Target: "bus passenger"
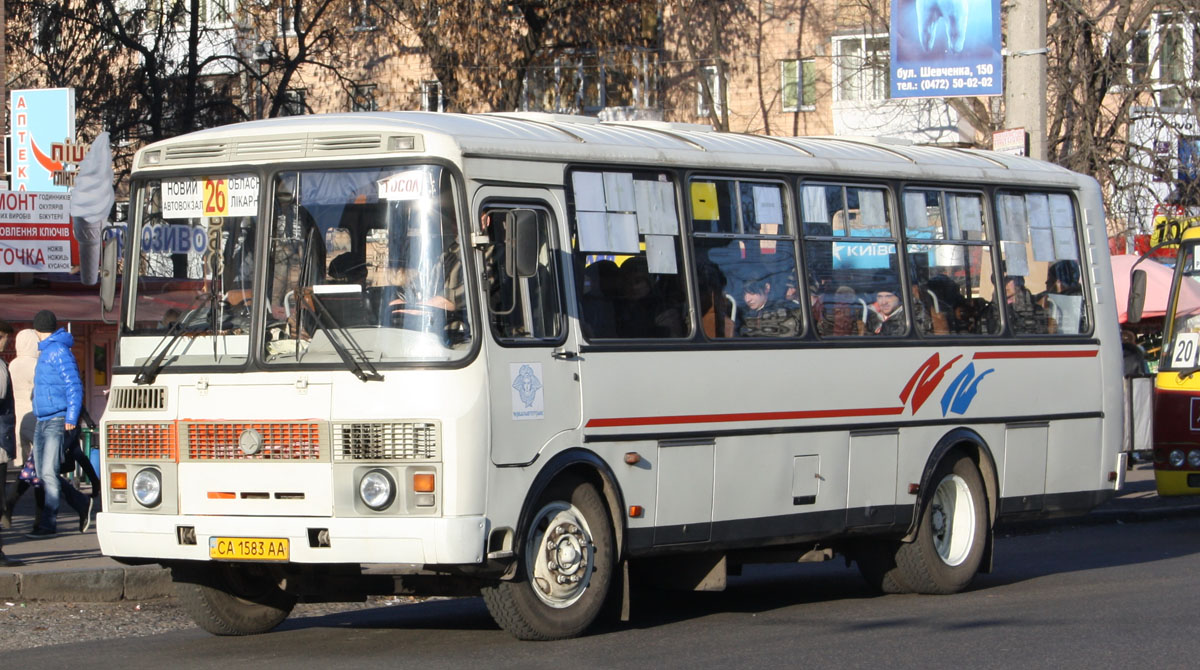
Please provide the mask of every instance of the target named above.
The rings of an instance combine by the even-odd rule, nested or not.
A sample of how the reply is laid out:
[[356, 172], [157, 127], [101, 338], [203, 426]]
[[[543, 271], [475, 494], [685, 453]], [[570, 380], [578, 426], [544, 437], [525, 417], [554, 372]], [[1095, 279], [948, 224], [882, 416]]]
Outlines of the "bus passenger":
[[740, 325], [737, 333], [743, 337], [792, 337], [799, 333], [799, 312], [788, 308], [785, 302], [771, 300], [771, 283], [765, 280], [758, 280], [745, 283], [743, 289], [743, 298], [745, 307], [739, 314]]
[[873, 333], [888, 336], [904, 335], [907, 329], [905, 322], [904, 309], [901, 299], [890, 287], [876, 291], [876, 299], [872, 306], [873, 311], [878, 316]]
[[822, 299], [823, 313], [818, 328], [820, 334], [824, 336], [858, 336], [873, 331], [874, 325], [872, 317], [873, 313], [851, 287], [843, 285], [838, 288], [831, 297]]
[[1017, 334], [1044, 334], [1049, 332], [1045, 313], [1041, 306], [1037, 304], [1029, 290], [1025, 286], [1025, 278], [1021, 276], [1008, 276], [1005, 282], [1006, 310], [1012, 331]]

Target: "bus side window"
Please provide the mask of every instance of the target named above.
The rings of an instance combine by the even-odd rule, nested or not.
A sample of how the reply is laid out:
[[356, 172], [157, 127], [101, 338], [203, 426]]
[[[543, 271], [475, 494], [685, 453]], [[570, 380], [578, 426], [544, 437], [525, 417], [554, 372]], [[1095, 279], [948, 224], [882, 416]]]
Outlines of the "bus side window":
[[551, 340], [558, 339], [563, 332], [562, 319], [563, 310], [548, 211], [540, 208], [520, 207], [535, 211], [537, 222], [536, 229], [538, 250], [536, 271], [532, 276], [516, 278], [509, 276], [505, 261], [507, 252], [506, 247], [505, 221], [511, 209], [505, 208], [485, 209], [479, 219], [481, 228], [491, 243], [484, 248], [482, 263], [483, 283], [487, 292], [487, 313], [494, 335], [499, 339], [530, 339]]

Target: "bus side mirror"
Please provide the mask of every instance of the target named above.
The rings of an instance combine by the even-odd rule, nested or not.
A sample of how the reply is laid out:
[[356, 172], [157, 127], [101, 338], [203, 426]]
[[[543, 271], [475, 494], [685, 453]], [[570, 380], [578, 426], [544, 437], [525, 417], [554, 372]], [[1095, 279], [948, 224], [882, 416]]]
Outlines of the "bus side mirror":
[[535, 276], [537, 270], [540, 242], [538, 238], [537, 213], [532, 210], [526, 209], [514, 209], [507, 213], [504, 224], [506, 245], [505, 270], [509, 277], [524, 278]]
[[111, 311], [115, 300], [119, 242], [119, 236], [115, 235], [104, 236], [102, 242], [100, 276], [100, 293], [101, 317]]
[[1127, 323], [1137, 323], [1141, 320], [1145, 299], [1147, 283], [1147, 275], [1145, 271], [1140, 269], [1136, 269], [1131, 273], [1130, 286], [1127, 308]]

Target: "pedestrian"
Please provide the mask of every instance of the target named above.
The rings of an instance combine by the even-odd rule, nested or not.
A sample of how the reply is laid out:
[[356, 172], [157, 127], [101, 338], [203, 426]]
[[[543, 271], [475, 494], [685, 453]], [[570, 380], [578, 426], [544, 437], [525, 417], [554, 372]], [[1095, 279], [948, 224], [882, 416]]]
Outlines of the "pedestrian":
[[[0, 515], [7, 515], [5, 501], [7, 497], [6, 487], [8, 466], [16, 451], [14, 393], [7, 365], [4, 360], [0, 358]], [[0, 320], [0, 351], [6, 349], [13, 330], [8, 322]], [[3, 542], [0, 536], [0, 566], [20, 565], [20, 561], [6, 557], [3, 552]]]
[[[16, 465], [23, 473], [26, 469], [21, 464], [30, 465], [28, 469], [32, 474], [32, 450], [36, 421], [32, 406], [34, 379], [37, 362], [39, 341], [36, 331], [30, 327], [17, 332], [15, 340], [16, 356], [9, 365], [9, 374], [13, 388], [16, 419], [16, 440], [20, 451]], [[35, 486], [35, 472], [33, 476], [19, 478], [15, 487], [9, 490], [0, 519], [0, 528], [11, 528], [12, 513], [20, 496], [32, 487], [35, 493], [36, 503], [35, 524], [36, 526], [44, 508], [44, 490], [39, 481]]]
[[69, 483], [59, 478], [59, 468], [62, 458], [65, 434], [76, 427], [82, 407], [83, 387], [74, 356], [71, 351], [74, 341], [73, 336], [64, 328], [58, 328], [56, 315], [51, 310], [42, 310], [35, 315], [33, 325], [39, 339], [39, 354], [35, 374], [33, 410], [37, 420], [34, 437], [34, 457], [38, 476], [45, 490], [45, 509], [39, 524], [26, 537], [34, 538], [54, 536], [57, 531], [57, 513], [61, 495], [79, 514], [80, 532], [86, 531], [90, 526], [92, 498], [81, 493]]

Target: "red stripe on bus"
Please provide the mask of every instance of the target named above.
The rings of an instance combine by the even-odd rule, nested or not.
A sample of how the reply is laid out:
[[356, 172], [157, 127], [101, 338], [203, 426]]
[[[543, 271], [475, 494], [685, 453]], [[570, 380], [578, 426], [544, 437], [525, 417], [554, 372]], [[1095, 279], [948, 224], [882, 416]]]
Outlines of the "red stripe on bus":
[[1036, 359], [1059, 358], [1086, 358], [1098, 356], [1098, 349], [1089, 351], [1014, 351], [980, 352], [975, 353], [973, 358], [978, 360], [987, 359]]
[[671, 425], [709, 423], [766, 421], [879, 416], [888, 416], [901, 414], [906, 407], [898, 407], [828, 410], [820, 410], [750, 413], [643, 417], [596, 419], [588, 420], [586, 428], [626, 427], [652, 425]]

